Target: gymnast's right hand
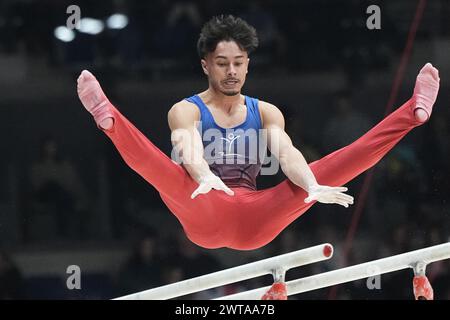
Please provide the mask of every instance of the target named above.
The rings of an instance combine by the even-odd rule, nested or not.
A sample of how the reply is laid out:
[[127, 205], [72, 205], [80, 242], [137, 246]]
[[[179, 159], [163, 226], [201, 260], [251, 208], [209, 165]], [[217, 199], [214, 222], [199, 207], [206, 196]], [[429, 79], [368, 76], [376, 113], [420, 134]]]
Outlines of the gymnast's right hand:
[[199, 187], [192, 193], [191, 198], [192, 199], [193, 199], [200, 194], [204, 194], [208, 193], [211, 189], [220, 190], [221, 190], [228, 194], [228, 195], [233, 196], [234, 192], [224, 184], [224, 182], [217, 176], [213, 174], [210, 174], [206, 176], [199, 179], [198, 184], [199, 182]]

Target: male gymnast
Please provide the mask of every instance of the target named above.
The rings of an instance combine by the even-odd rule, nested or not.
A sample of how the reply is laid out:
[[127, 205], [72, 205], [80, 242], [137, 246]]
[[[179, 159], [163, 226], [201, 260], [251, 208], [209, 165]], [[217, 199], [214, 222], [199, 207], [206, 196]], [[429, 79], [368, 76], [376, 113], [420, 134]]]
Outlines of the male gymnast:
[[[390, 150], [411, 130], [429, 120], [439, 89], [439, 72], [429, 62], [419, 71], [412, 97], [396, 110], [356, 141], [308, 165], [300, 150], [295, 147], [284, 129], [285, 124], [282, 112], [275, 105], [241, 94], [249, 64], [249, 55], [258, 45], [256, 30], [241, 19], [226, 15], [214, 17], [203, 26], [197, 45], [201, 66], [208, 80], [208, 89], [176, 103], [168, 112], [168, 122], [172, 132], [172, 142], [182, 161], [180, 165], [164, 154], [137, 129], [113, 106], [104, 93], [95, 77], [89, 71], [83, 70], [78, 80], [78, 95], [83, 105], [92, 115], [97, 125], [112, 141], [126, 163], [156, 189], [169, 209], [180, 221], [188, 238], [197, 245], [207, 248], [227, 247], [238, 250], [250, 250], [259, 248], [271, 242], [280, 232], [312, 206], [315, 202], [337, 204], [347, 207], [354, 202], [352, 197], [344, 192], [348, 190], [343, 185], [376, 164]], [[263, 136], [245, 133], [253, 130], [257, 132], [264, 130], [268, 149], [278, 160], [287, 179], [274, 187], [262, 190], [256, 190], [256, 177], [261, 170], [261, 159], [251, 146], [259, 143]]]

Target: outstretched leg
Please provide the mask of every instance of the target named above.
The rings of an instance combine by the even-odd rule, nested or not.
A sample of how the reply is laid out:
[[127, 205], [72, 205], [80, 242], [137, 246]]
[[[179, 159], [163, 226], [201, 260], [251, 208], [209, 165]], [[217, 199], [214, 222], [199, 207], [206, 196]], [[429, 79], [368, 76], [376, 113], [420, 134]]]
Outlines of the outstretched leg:
[[93, 115], [98, 127], [104, 131], [106, 135], [110, 138], [127, 164], [160, 192], [167, 197], [176, 199], [175, 195], [179, 198], [185, 192], [188, 198], [190, 190], [194, 190], [195, 183], [181, 166], [175, 163], [153, 144], [111, 104], [104, 93], [95, 77], [89, 72], [84, 70], [78, 79], [78, 94], [81, 101], [87, 110]]
[[170, 210], [178, 219], [183, 227], [186, 234], [192, 241], [207, 248], [214, 248], [226, 246], [229, 232], [223, 230], [231, 225], [226, 220], [232, 213], [237, 211], [237, 206], [229, 196], [220, 191], [212, 190], [206, 195], [202, 195], [193, 200], [189, 197], [198, 185], [190, 176], [183, 167], [175, 163], [155, 146], [116, 109], [109, 101], [103, 92], [98, 82], [92, 74], [84, 70], [78, 80], [78, 92], [80, 99], [85, 107], [93, 116], [97, 124], [112, 141], [126, 163], [135, 171], [158, 190], [162, 199]]
[[313, 162], [310, 166], [320, 184], [335, 186], [339, 186], [346, 183], [373, 166], [383, 158], [385, 154], [393, 148], [410, 130], [428, 120], [431, 115], [433, 105], [436, 99], [439, 87], [439, 78], [437, 69], [433, 68], [431, 64], [426, 64], [422, 69], [417, 77], [413, 97], [364, 135], [353, 143], [317, 161]]
[[[317, 161], [309, 164], [319, 184], [333, 186], [342, 186], [379, 162], [410, 130], [428, 120], [439, 89], [439, 80], [438, 71], [428, 63], [420, 72], [417, 79], [413, 97], [360, 138], [351, 144], [332, 153]], [[308, 196], [305, 191], [287, 179], [275, 187], [256, 192], [252, 195], [254, 206], [253, 210], [258, 216], [253, 218], [244, 225], [252, 225], [255, 230], [259, 230], [259, 237], [246, 239], [256, 245], [260, 246], [270, 241], [288, 225], [311, 207], [313, 203], [305, 203], [304, 199]]]

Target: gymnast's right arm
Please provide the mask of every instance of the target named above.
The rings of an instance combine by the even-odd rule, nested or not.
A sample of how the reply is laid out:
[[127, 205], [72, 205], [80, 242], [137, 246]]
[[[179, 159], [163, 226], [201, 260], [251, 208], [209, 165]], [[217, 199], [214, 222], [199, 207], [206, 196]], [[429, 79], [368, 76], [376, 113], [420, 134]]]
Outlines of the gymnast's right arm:
[[183, 166], [189, 174], [200, 186], [192, 193], [191, 198], [194, 199], [197, 195], [207, 193], [212, 189], [221, 190], [230, 195], [234, 195], [234, 192], [226, 186], [220, 178], [212, 173], [207, 162], [203, 156], [203, 146], [202, 139], [195, 125], [195, 123], [200, 117], [198, 108], [192, 104], [186, 101], [180, 101], [171, 108], [168, 113], [168, 120], [171, 131], [171, 138], [173, 146], [181, 157]]

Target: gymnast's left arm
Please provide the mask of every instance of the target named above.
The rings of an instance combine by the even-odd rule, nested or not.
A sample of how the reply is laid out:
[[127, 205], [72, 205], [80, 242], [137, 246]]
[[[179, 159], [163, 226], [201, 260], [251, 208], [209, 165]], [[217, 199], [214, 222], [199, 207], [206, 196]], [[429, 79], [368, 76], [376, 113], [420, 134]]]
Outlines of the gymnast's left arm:
[[271, 152], [279, 161], [282, 170], [289, 180], [303, 189], [308, 192], [308, 196], [305, 200], [306, 204], [312, 201], [317, 201], [323, 203], [334, 203], [347, 207], [353, 203], [353, 197], [344, 193], [348, 189], [345, 187], [334, 187], [319, 185], [314, 175], [301, 152], [293, 146], [292, 141], [284, 129], [285, 125], [284, 117], [278, 108], [266, 102], [260, 101], [259, 105], [263, 124], [263, 128], [267, 130], [267, 140], [268, 146]]

